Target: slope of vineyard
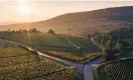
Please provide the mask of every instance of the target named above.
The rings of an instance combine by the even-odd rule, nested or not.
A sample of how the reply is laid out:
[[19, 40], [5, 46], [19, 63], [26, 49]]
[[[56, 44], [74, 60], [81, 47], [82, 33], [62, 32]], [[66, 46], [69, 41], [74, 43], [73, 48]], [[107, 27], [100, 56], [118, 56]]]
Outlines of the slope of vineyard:
[[[75, 75], [72, 74], [75, 74], [74, 71], [74, 69], [68, 69], [63, 66], [57, 64], [45, 59], [42, 59], [40, 64], [38, 66], [36, 63], [35, 57], [32, 55], [27, 56], [26, 54], [26, 56], [12, 57], [4, 58], [0, 58], [0, 79], [3, 80], [1, 79], [12, 80], [23, 80], [25, 78], [27, 79], [28, 77], [28, 80], [30, 79], [30, 77], [36, 78], [36, 76], [43, 77], [43, 73], [46, 78], [50, 78], [52, 77], [48, 77], [51, 75], [52, 76], [53, 74], [53, 78], [56, 80], [58, 80], [55, 78], [59, 76], [58, 73], [61, 73], [63, 75], [62, 78], [63, 79], [64, 77], [67, 77], [65, 75], [70, 75], [68, 76], [67, 76], [68, 78], [69, 76], [70, 80], [74, 80], [75, 77], [76, 79]], [[73, 70], [73, 71], [71, 71], [71, 73], [66, 72], [71, 70]], [[36, 74], [33, 75], [29, 75], [33, 73], [34, 73]], [[41, 74], [42, 74], [42, 76], [38, 76]], [[52, 74], [50, 74], [48, 73], [51, 73], [52, 71]], [[57, 76], [56, 73], [56, 71], [57, 72]], [[53, 73], [54, 74], [55, 74], [54, 76]], [[61, 70], [63, 71], [60, 71]], [[59, 71], [61, 72], [58, 72]]]
[[77, 48], [71, 44], [68, 40], [64, 39], [65, 38], [69, 39], [72, 43], [81, 48], [85, 50], [84, 51], [92, 52], [96, 52], [100, 51], [98, 47], [94, 45], [93, 44], [90, 39], [88, 39], [84, 37], [79, 37], [68, 35], [63, 35], [59, 34], [55, 35], [46, 33], [29, 33], [31, 34], [23, 33], [6, 33], [2, 35], [0, 35], [0, 37], [1, 37], [5, 39], [14, 41], [19, 43], [24, 44], [29, 46], [29, 44], [32, 48], [42, 50], [53, 50], [62, 51], [60, 50], [65, 51], [73, 51], [77, 50]]
[[93, 71], [95, 80], [133, 80], [133, 66], [132, 68], [133, 64], [133, 58], [131, 57], [129, 58], [125, 58], [111, 61], [107, 62], [100, 63], [94, 66], [93, 67]]
[[[2, 36], [1, 34], [0, 36], [6, 40], [6, 39], [9, 40], [17, 42], [31, 47], [34, 49], [42, 52], [45, 53], [45, 51], [51, 52], [50, 53], [46, 55], [49, 55], [54, 56], [60, 58], [76, 62], [80, 63], [80, 61], [85, 60], [86, 62], [98, 56], [100, 56], [100, 54], [98, 54], [100, 51], [100, 49], [91, 42], [91, 40], [84, 37], [80, 37], [74, 36], [63, 34], [56, 34], [40, 33], [30, 33], [29, 35], [26, 33], [6, 33]], [[75, 46], [80, 47], [79, 51]], [[65, 39], [69, 39], [71, 41], [69, 41]], [[50, 54], [51, 53], [53, 54]]]
[[[75, 70], [76, 69], [66, 68], [65, 66], [59, 65], [59, 64], [48, 60], [42, 57], [40, 61], [42, 61], [39, 64], [37, 63], [36, 56], [31, 54], [31, 53], [18, 47], [17, 44], [16, 47], [8, 46], [10, 45], [5, 45], [3, 43], [7, 43], [5, 42], [7, 41], [0, 40], [0, 44], [1, 46], [3, 44], [3, 45], [4, 46], [0, 48], [1, 52], [0, 50], [0, 80], [25, 80], [23, 79], [31, 80], [29, 79], [36, 80], [40, 79], [51, 80], [51, 79], [58, 80], [74, 80], [76, 79]], [[9, 43], [7, 44], [12, 44], [10, 43]], [[11, 45], [15, 45], [15, 44], [13, 44]], [[5, 46], [7, 47], [4, 47]], [[61, 74], [63, 75], [60, 75]], [[57, 78], [58, 77], [60, 78]]]

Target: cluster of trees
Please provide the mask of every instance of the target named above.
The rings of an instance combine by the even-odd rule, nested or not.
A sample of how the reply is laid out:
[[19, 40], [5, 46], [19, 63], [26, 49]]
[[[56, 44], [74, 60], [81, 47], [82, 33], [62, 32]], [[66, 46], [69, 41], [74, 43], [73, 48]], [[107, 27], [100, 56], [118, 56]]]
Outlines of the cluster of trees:
[[119, 28], [121, 29], [116, 30], [106, 33], [95, 32], [94, 34], [90, 35], [88, 35], [89, 38], [92, 37], [101, 45], [99, 46], [103, 46], [104, 48], [103, 52], [106, 53], [103, 55], [105, 55], [107, 60], [111, 60], [115, 59], [116, 56], [113, 55], [118, 53], [119, 55], [117, 56], [122, 57], [128, 57], [129, 55], [128, 53], [132, 51], [133, 51], [133, 26], [128, 26], [130, 27]]
[[33, 33], [42, 32], [36, 29], [37, 28], [33, 28], [28, 30], [24, 29], [14, 30], [9, 29], [6, 31], [4, 32], [9, 32], [16, 33], [14, 32], [23, 33], [27, 33], [28, 32]]
[[94, 32], [93, 34], [89, 35], [88, 34], [88, 38], [94, 37], [93, 38], [101, 45], [106, 45], [109, 40], [111, 40], [114, 46], [114, 44], [116, 44], [118, 39], [125, 40], [123, 41], [128, 41], [130, 44], [132, 42], [133, 36], [133, 26], [129, 25], [131, 26], [121, 28], [116, 30], [112, 30], [114, 31], [103, 33], [105, 32]]
[[113, 31], [111, 32], [110, 33], [112, 37], [113, 35], [113, 38], [116, 38], [114, 39], [119, 38], [123, 39], [126, 38], [133, 38], [133, 26], [129, 26], [127, 27], [121, 28]]

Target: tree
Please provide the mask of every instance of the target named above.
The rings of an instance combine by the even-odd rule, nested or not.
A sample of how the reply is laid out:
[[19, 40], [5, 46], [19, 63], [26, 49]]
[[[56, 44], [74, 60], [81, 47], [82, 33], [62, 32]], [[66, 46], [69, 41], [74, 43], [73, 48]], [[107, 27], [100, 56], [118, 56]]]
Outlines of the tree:
[[88, 38], [91, 38], [93, 36], [89, 34], [88, 33]]
[[106, 43], [105, 39], [102, 38], [100, 42], [100, 46], [103, 46], [104, 47]]
[[12, 30], [12, 33], [17, 32], [14, 30]]
[[108, 40], [106, 45], [108, 49], [109, 48], [113, 48], [113, 45], [112, 40]]
[[34, 28], [33, 27], [32, 32], [37, 32], [37, 30], [38, 29]]
[[37, 29], [35, 28], [31, 29], [30, 28], [29, 32], [37, 32]]
[[20, 34], [22, 31], [23, 33], [23, 29], [19, 29]]
[[24, 34], [25, 33], [29, 32], [27, 30], [23, 30]]
[[117, 41], [116, 48], [119, 53], [119, 57], [129, 57], [128, 53], [133, 50], [131, 49], [133, 48], [131, 48], [129, 43], [124, 41], [120, 39]]
[[106, 61], [115, 60], [116, 58], [114, 54], [115, 54], [114, 50], [111, 48], [105, 48], [103, 52], [103, 57], [104, 57]]
[[49, 29], [48, 33], [52, 34], [56, 34], [54, 33], [56, 32], [51, 29]]
[[11, 32], [11, 29], [8, 29], [7, 32]]

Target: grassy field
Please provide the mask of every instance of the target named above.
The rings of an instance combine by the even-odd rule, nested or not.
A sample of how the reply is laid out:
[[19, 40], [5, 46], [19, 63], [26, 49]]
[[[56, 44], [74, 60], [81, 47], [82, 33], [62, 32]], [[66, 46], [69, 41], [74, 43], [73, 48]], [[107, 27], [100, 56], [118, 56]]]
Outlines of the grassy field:
[[[12, 47], [8, 45], [2, 45], [5, 47], [1, 47], [0, 50], [0, 80], [43, 80], [41, 79], [50, 80], [75, 80], [76, 78], [76, 73], [75, 69], [69, 68], [65, 68], [67, 67], [57, 64], [59, 63], [53, 62], [42, 57], [41, 60], [42, 61], [38, 64], [37, 65], [36, 56], [33, 55], [29, 52], [20, 48], [16, 45], [17, 46], [13, 45], [16, 47]], [[7, 42], [1, 40], [0, 43], [0, 45]]]

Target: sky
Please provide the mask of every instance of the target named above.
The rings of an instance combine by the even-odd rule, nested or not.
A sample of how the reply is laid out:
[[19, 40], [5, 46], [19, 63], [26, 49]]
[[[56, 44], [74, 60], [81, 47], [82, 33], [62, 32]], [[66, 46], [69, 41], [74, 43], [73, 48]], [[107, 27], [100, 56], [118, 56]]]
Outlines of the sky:
[[98, 1], [92, 0], [88, 0], [84, 1], [78, 0], [77, 1], [73, 0], [61, 0], [59, 1], [55, 0], [51, 1], [41, 0], [0, 0], [0, 23], [21, 22], [25, 22], [29, 21], [33, 22], [45, 20], [67, 13], [75, 12], [88, 11], [100, 9], [105, 8], [113, 7], [128, 6], [133, 6], [133, 1], [128, 1], [124, 0], [118, 1], [114, 0], [106, 1], [96, 0]]

